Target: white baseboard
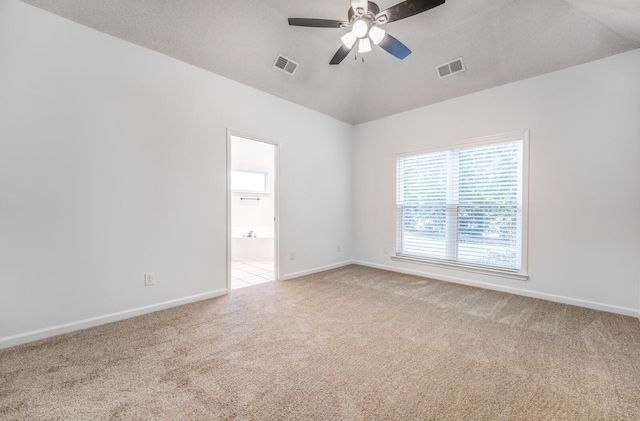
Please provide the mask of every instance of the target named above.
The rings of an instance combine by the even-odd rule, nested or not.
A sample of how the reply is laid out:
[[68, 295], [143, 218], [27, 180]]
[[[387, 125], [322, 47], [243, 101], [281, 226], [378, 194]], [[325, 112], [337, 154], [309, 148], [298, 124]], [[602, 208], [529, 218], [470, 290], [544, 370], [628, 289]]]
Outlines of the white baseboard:
[[7, 348], [26, 343], [58, 335], [101, 325], [133, 317], [187, 304], [212, 298], [224, 295], [228, 293], [227, 289], [217, 290], [173, 300], [105, 315], [69, 323], [54, 326], [7, 337], [0, 338], [0, 349]]
[[438, 274], [372, 263], [355, 260], [351, 263], [355, 264], [394, 272], [407, 274], [449, 282], [509, 293], [524, 296], [535, 298], [597, 310], [629, 316], [636, 317], [640, 320], [640, 312], [633, 309], [616, 306], [562, 296], [532, 291], [482, 282], [474, 281], [456, 277], [445, 276]]
[[[629, 316], [636, 317], [640, 322], [640, 311], [626, 308], [550, 294], [542, 293], [469, 280], [430, 273], [355, 260], [350, 260], [289, 274], [280, 277], [281, 280], [287, 280], [353, 264], [434, 279], [509, 293], [536, 298]], [[6, 337], [0, 338], [0, 349], [7, 348], [34, 341], [125, 319], [224, 295], [228, 293], [228, 289], [221, 289], [165, 302], [87, 319]]]
[[293, 273], [280, 276], [280, 280], [288, 280], [303, 276], [312, 274], [337, 268], [349, 265], [355, 262], [351, 260], [347, 260], [349, 261], [345, 261], [329, 265], [318, 267], [303, 271]]

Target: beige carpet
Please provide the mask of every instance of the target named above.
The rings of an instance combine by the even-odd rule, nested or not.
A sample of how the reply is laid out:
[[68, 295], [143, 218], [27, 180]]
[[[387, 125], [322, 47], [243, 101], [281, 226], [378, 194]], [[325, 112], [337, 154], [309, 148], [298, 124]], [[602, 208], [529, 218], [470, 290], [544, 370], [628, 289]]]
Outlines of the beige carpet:
[[321, 419], [326, 420], [611, 420], [640, 420], [640, 323], [634, 318], [361, 267], [350, 266], [285, 282], [274, 282], [238, 290], [227, 296], [0, 351], [0, 419], [5, 420], [229, 420]]

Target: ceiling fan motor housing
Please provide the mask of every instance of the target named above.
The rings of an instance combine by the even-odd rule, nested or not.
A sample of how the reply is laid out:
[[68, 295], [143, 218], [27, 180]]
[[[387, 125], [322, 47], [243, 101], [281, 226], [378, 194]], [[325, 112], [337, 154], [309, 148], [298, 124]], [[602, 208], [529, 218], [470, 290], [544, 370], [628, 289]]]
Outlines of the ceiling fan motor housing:
[[[380, 11], [380, 9], [378, 5], [374, 3], [369, 1], [368, 4], [368, 9], [367, 13], [363, 16], [369, 17], [371, 20], [375, 20], [376, 15], [378, 15]], [[350, 7], [348, 10], [348, 18], [349, 22], [353, 23], [354, 19], [354, 17], [357, 18], [361, 16], [356, 16], [356, 15], [353, 10], [354, 9]]]

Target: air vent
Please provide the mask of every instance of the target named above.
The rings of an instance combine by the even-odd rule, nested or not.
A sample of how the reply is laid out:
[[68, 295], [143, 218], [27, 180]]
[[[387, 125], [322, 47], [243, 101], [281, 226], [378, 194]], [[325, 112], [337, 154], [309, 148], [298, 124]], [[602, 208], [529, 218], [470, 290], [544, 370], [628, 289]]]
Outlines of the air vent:
[[443, 78], [454, 74], [462, 72], [466, 70], [463, 61], [462, 57], [461, 57], [437, 67], [436, 69], [438, 73], [439, 78]]
[[278, 55], [274, 64], [273, 67], [286, 73], [290, 75], [294, 74], [299, 64], [288, 58], [278, 54]]

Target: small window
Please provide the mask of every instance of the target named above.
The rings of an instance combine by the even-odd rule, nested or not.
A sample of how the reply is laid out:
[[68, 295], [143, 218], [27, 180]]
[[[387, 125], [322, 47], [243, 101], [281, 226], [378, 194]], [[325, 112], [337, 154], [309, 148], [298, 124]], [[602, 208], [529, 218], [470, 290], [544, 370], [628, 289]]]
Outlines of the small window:
[[241, 170], [232, 170], [231, 175], [231, 190], [237, 191], [263, 193], [268, 193], [269, 189], [268, 178], [268, 172]]
[[494, 137], [486, 140], [465, 144], [449, 149], [399, 155], [397, 159], [396, 240], [396, 257], [468, 268], [484, 269], [526, 275], [526, 153], [528, 149], [525, 134]]

